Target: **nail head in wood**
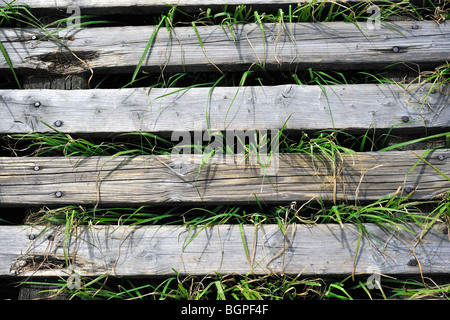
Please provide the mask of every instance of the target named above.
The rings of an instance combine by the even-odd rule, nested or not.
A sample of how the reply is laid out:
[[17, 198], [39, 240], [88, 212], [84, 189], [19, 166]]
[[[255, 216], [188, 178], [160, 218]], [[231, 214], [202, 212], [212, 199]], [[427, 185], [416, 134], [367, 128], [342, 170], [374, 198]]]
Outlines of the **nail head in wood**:
[[409, 266], [417, 266], [418, 264], [418, 263], [417, 259], [413, 258], [414, 259], [410, 259], [407, 264]]
[[28, 236], [29, 240], [33, 240], [37, 237], [33, 234], [31, 234]]
[[402, 119], [403, 122], [406, 123], [410, 121], [410, 120], [409, 116], [403, 116]]
[[38, 101], [37, 100], [34, 104], [34, 108], [35, 107], [37, 108], [41, 106], [41, 103]]
[[40, 166], [36, 165], [34, 167], [34, 171], [39, 171], [40, 170]]
[[62, 192], [60, 191], [56, 191], [55, 193], [55, 197], [59, 198], [62, 197]]
[[409, 186], [406, 186], [404, 189], [406, 193], [410, 193], [412, 190], [413, 189]]
[[57, 127], [61, 127], [63, 123], [62, 121], [58, 120], [56, 121], [55, 121], [54, 125]]
[[442, 154], [438, 156], [438, 159], [441, 161], [445, 160], [445, 156]]
[[393, 47], [392, 50], [394, 53], [398, 53], [399, 52], [399, 48], [397, 47]]

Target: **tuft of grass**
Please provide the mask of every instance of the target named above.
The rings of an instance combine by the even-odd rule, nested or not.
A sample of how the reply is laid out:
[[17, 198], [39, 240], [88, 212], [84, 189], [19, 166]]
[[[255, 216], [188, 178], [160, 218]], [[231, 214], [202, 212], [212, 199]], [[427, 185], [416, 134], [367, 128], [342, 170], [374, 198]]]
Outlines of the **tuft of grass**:
[[[82, 288], [69, 290], [64, 280], [50, 284], [44, 283], [52, 287], [47, 290], [55, 294], [65, 294], [69, 299], [80, 300], [239, 300], [247, 301], [262, 300], [335, 300], [382, 299], [386, 300], [409, 299], [449, 299], [450, 288], [448, 284], [438, 284], [429, 278], [425, 278], [425, 283], [421, 280], [412, 278], [402, 279], [381, 275], [376, 288], [370, 287], [371, 282], [367, 275], [359, 275], [354, 279], [350, 276], [341, 280], [314, 278], [305, 278], [300, 275], [295, 276], [281, 275], [269, 275], [258, 277], [250, 275], [224, 275], [216, 274], [203, 277], [191, 276], [182, 276], [174, 270], [175, 275], [164, 279], [122, 279], [109, 275], [103, 275], [96, 278], [81, 278]], [[27, 284], [41, 284], [38, 282], [29, 282]]]
[[[67, 157], [115, 156], [131, 156], [151, 154], [170, 154], [170, 149], [174, 144], [170, 141], [148, 132], [137, 132], [120, 135], [111, 141], [104, 141], [96, 142], [79, 137], [73, 137], [55, 129], [45, 124], [55, 131], [54, 133], [31, 133], [24, 135], [13, 135], [9, 136], [9, 148], [13, 153], [29, 151], [30, 156], [38, 156], [61, 155]], [[17, 145], [25, 145], [24, 149], [18, 150]], [[122, 137], [122, 141], [118, 140]]]
[[145, 280], [121, 279], [110, 276], [103, 276], [93, 279], [86, 278], [82, 279], [83, 286], [76, 290], [69, 290], [63, 280], [52, 284], [53, 288], [48, 289], [56, 294], [64, 293], [71, 299], [96, 300], [214, 300], [295, 300], [321, 296], [325, 284], [319, 279], [302, 279], [298, 276], [282, 276], [270, 275], [262, 277], [255, 277], [248, 275], [212, 275], [203, 277], [181, 276], [174, 270], [176, 275], [162, 280], [154, 279]]

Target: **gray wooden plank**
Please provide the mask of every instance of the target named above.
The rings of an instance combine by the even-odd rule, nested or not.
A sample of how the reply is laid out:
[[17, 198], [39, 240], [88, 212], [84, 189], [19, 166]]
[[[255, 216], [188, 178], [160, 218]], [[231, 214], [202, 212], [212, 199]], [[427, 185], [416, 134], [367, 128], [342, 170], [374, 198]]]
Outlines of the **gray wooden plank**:
[[[98, 276], [104, 274], [123, 276], [173, 276], [177, 272], [183, 275], [228, 274], [263, 274], [278, 273], [308, 276], [367, 274], [409, 275], [450, 273], [450, 249], [448, 235], [443, 233], [444, 226], [436, 225], [425, 233], [416, 225], [407, 225], [409, 232], [391, 225], [363, 224], [360, 232], [357, 225], [345, 223], [342, 227], [336, 224], [296, 225], [290, 224], [283, 235], [278, 225], [242, 225], [221, 225], [204, 228], [200, 226], [193, 229], [183, 226], [79, 226], [73, 230], [64, 230], [64, 226], [0, 226], [0, 276], [70, 276], [74, 270], [79, 276]], [[35, 235], [34, 239], [30, 241], [30, 235]], [[52, 235], [53, 241], [47, 240]], [[246, 255], [245, 245], [249, 250]]]
[[[168, 0], [164, 1], [158, 0], [118, 0], [120, 1], [108, 0], [97, 1], [87, 0], [79, 0], [75, 2], [72, 0], [28, 0], [24, 1], [17, 1], [13, 4], [18, 5], [24, 4], [35, 10], [57, 10], [62, 11], [71, 6], [79, 6], [81, 14], [92, 13], [98, 14], [121, 13], [133, 14], [154, 13], [171, 7], [168, 6], [174, 6], [185, 11], [196, 11], [200, 8], [204, 9], [209, 8], [221, 8], [226, 5], [231, 6], [240, 5], [251, 6], [252, 8], [265, 9], [279, 8], [281, 6], [291, 5], [295, 7], [299, 4], [303, 4], [309, 2], [304, 0], [299, 1], [285, 0], [237, 0], [217, 1], [196, 0], [192, 1], [184, 0]], [[364, 2], [367, 0], [320, 0], [316, 2], [330, 2], [343, 3], [348, 2], [353, 3]], [[376, 3], [381, 3], [384, 1], [372, 1]], [[392, 2], [400, 2], [400, 0], [393, 0]]]
[[[358, 68], [369, 69], [404, 62], [434, 65], [450, 60], [450, 28], [448, 24], [439, 24], [430, 21], [414, 22], [407, 21], [403, 22], [382, 23], [380, 28], [370, 29], [365, 23], [357, 24], [341, 22], [320, 23], [264, 24], [264, 38], [259, 25], [255, 24], [233, 25], [233, 35], [226, 26], [197, 26], [198, 36], [202, 39], [203, 47], [199, 43], [196, 30], [192, 27], [175, 27], [170, 32], [165, 28], [161, 28], [149, 52], [143, 62], [142, 70], [147, 72], [176, 71], [220, 71], [258, 69], [254, 64], [262, 65], [267, 70], [296, 70], [300, 68], [327, 69], [353, 69]], [[0, 29], [0, 37], [17, 73], [42, 71], [64, 74], [79, 73], [91, 69], [97, 72], [132, 72], [140, 60], [154, 27], [150, 26], [128, 26], [61, 30], [54, 35], [60, 40], [54, 41], [37, 29]], [[5, 60], [0, 60], [0, 70], [10, 70]]]
[[82, 204], [86, 205], [103, 204], [107, 205], [171, 203], [200, 204], [230, 203], [237, 204], [255, 203], [255, 196], [261, 201], [269, 203], [288, 203], [292, 201], [304, 201], [313, 199], [330, 201], [341, 200], [375, 200], [396, 194], [405, 196], [409, 192], [410, 199], [428, 199], [441, 197], [449, 191], [450, 182], [434, 169], [450, 177], [450, 151], [445, 149], [430, 152], [425, 159], [428, 163], [418, 160], [424, 151], [402, 151], [343, 154], [331, 160], [320, 154], [273, 154], [268, 158], [264, 158], [264, 149], [260, 152], [261, 162], [270, 164], [265, 168], [259, 163], [256, 155], [250, 153], [247, 157], [235, 155], [227, 155], [221, 158], [214, 156], [205, 161], [201, 154], [183, 155], [178, 154], [154, 156], [118, 157], [98, 157], [82, 158], [74, 157], [0, 158], [0, 205], [6, 206]]
[[[233, 88], [229, 87], [207, 88], [193, 88], [185, 91], [181, 88], [148, 90], [144, 88], [131, 89], [59, 90], [0, 90], [0, 134], [7, 134], [37, 132], [55, 132], [48, 125], [64, 133], [70, 133], [95, 135], [130, 132], [170, 133], [188, 131], [196, 131], [280, 129], [308, 130], [335, 129], [359, 129], [366, 130], [371, 127], [379, 130], [388, 129], [398, 125], [403, 129], [418, 129], [429, 128], [440, 129], [450, 127], [450, 110], [449, 95], [444, 94], [447, 89], [437, 90], [429, 94], [431, 85], [413, 85], [406, 89], [396, 85], [352, 85], [314, 86], [282, 85], [267, 87], [251, 87]], [[58, 127], [54, 126], [57, 121], [62, 124]]]

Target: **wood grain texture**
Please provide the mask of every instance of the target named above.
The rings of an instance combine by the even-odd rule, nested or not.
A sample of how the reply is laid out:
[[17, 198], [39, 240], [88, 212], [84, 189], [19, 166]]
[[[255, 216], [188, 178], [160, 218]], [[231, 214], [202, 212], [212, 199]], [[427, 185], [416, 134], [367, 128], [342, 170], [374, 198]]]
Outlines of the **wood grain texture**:
[[[352, 23], [339, 22], [321, 23], [264, 24], [264, 36], [258, 24], [239, 24], [233, 26], [233, 33], [225, 26], [197, 26], [197, 31], [192, 27], [175, 27], [170, 32], [165, 28], [161, 28], [142, 65], [142, 70], [147, 72], [176, 71], [223, 71], [261, 69], [253, 64], [263, 65], [266, 70], [295, 70], [299, 68], [325, 69], [330, 67], [335, 70], [360, 68], [369, 69], [403, 62], [435, 65], [450, 60], [450, 25], [431, 22], [407, 22], [383, 23], [379, 29], [370, 30], [364, 22], [358, 26]], [[16, 72], [33, 72], [42, 71], [63, 74], [79, 73], [91, 69], [98, 73], [127, 72], [134, 70], [138, 64], [154, 28], [153, 26], [115, 27], [75, 29], [62, 30], [54, 34], [60, 40], [55, 42], [38, 30], [32, 29], [0, 29], [0, 36]], [[0, 60], [0, 70], [10, 70], [5, 60]], [[203, 48], [199, 43], [198, 36], [202, 39]]]
[[[185, 11], [198, 11], [200, 7], [201, 9], [212, 8], [221, 8], [225, 6], [244, 5], [260, 9], [277, 9], [281, 6], [291, 5], [295, 7], [299, 4], [303, 4], [309, 2], [304, 0], [299, 1], [285, 0], [277, 0], [276, 2], [269, 0], [217, 0], [213, 1], [199, 0], [190, 1], [188, 0], [167, 0], [163, 1], [159, 0], [104, 0], [100, 1], [84, 0], [27, 0], [25, 1], [16, 1], [15, 5], [20, 4], [25, 4], [34, 10], [38, 9], [47, 11], [54, 10], [64, 11], [70, 6], [78, 6], [83, 14], [90, 13], [102, 14], [113, 13], [141, 14], [159, 12], [164, 9], [168, 10], [170, 6], [174, 6]], [[320, 0], [316, 2], [349, 2], [354, 3], [363, 2], [367, 0], [353, 0], [349, 1], [345, 0]], [[400, 2], [400, 0], [394, 0], [393, 2]], [[372, 1], [375, 3], [380, 1]]]
[[[445, 88], [429, 94], [430, 85], [419, 86], [413, 85], [406, 90], [396, 85], [340, 85], [321, 87], [315, 86], [282, 85], [267, 87], [218, 88], [166, 89], [105, 89], [64, 91], [60, 90], [0, 90], [0, 133], [5, 134], [37, 132], [54, 132], [47, 124], [63, 133], [70, 133], [95, 135], [141, 131], [159, 133], [169, 133], [186, 131], [227, 130], [239, 130], [278, 129], [282, 128], [300, 130], [343, 129], [357, 129], [366, 130], [371, 127], [379, 130], [391, 128], [400, 124], [402, 129], [433, 128], [437, 129], [450, 127], [450, 110], [449, 95], [444, 94]], [[61, 127], [55, 127], [56, 120], [62, 122]], [[35, 102], [39, 102], [39, 107], [35, 107]]]
[[[422, 229], [413, 225], [406, 226], [410, 232], [388, 225], [363, 224], [361, 234], [357, 225], [345, 224], [342, 228], [336, 224], [318, 224], [314, 225], [289, 225], [284, 235], [277, 225], [262, 225], [258, 227], [250, 225], [222, 225], [205, 228], [201, 226], [193, 229], [182, 226], [80, 226], [75, 230], [65, 232], [64, 227], [22, 226], [0, 226], [0, 276], [70, 276], [73, 270], [81, 276], [96, 276], [104, 274], [123, 276], [175, 276], [174, 270], [182, 275], [231, 274], [263, 274], [278, 273], [309, 276], [364, 274], [438, 274], [450, 272], [450, 249], [448, 235], [443, 233], [445, 226], [437, 225], [422, 235]], [[68, 264], [64, 257], [64, 251], [68, 256]], [[29, 239], [30, 234], [37, 237], [33, 240]], [[47, 239], [53, 235], [53, 242]]]
[[121, 157], [61, 158], [0, 158], [0, 202], [1, 206], [16, 205], [57, 205], [72, 204], [93, 205], [98, 203], [107, 205], [173, 203], [221, 203], [246, 204], [255, 202], [255, 196], [261, 201], [269, 203], [285, 203], [309, 200], [313, 198], [325, 200], [375, 200], [395, 194], [404, 195], [411, 191], [410, 199], [428, 199], [441, 196], [449, 191], [450, 182], [433, 169], [429, 164], [448, 176], [450, 175], [450, 151], [446, 149], [432, 152], [425, 158], [428, 164], [418, 159], [425, 151], [414, 151], [344, 154], [333, 159], [327, 159], [323, 155], [289, 154], [272, 155], [268, 168], [263, 169], [253, 154], [246, 159], [242, 156], [229, 155], [220, 159], [215, 156], [202, 164], [202, 154], [184, 155], [140, 156], [132, 158]]

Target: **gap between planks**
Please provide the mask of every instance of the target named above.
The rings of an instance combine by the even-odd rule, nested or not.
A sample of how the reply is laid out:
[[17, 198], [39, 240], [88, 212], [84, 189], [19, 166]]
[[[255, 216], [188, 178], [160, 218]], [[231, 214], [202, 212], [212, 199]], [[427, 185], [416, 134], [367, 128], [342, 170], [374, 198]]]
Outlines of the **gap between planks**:
[[206, 161], [201, 154], [185, 155], [181, 154], [127, 157], [70, 157], [0, 158], [0, 206], [6, 206], [79, 204], [84, 205], [162, 204], [212, 204], [223, 203], [244, 204], [255, 203], [256, 199], [268, 203], [288, 203], [292, 201], [307, 201], [312, 199], [328, 201], [370, 201], [397, 195], [416, 200], [440, 199], [448, 193], [450, 182], [443, 175], [450, 176], [450, 149], [442, 149], [429, 152], [419, 150], [413, 151], [367, 152], [350, 154], [336, 154], [334, 158], [328, 158], [323, 154], [274, 154], [269, 157], [262, 153], [258, 155], [265, 165], [259, 164], [257, 155], [226, 155], [220, 159], [217, 155]]
[[98, 276], [104, 274], [123, 276], [173, 276], [177, 272], [183, 275], [228, 274], [266, 274], [277, 273], [310, 276], [362, 274], [441, 274], [450, 272], [450, 252], [449, 239], [444, 224], [436, 224], [426, 232], [416, 225], [404, 225], [400, 227], [392, 225], [363, 224], [359, 226], [345, 223], [342, 227], [337, 224], [298, 225], [289, 224], [284, 234], [278, 225], [263, 225], [221, 225], [210, 227], [198, 226], [194, 228], [182, 226], [79, 226], [73, 230], [64, 230], [64, 226], [0, 226], [0, 276], [68, 276], [75, 272], [82, 276]]

